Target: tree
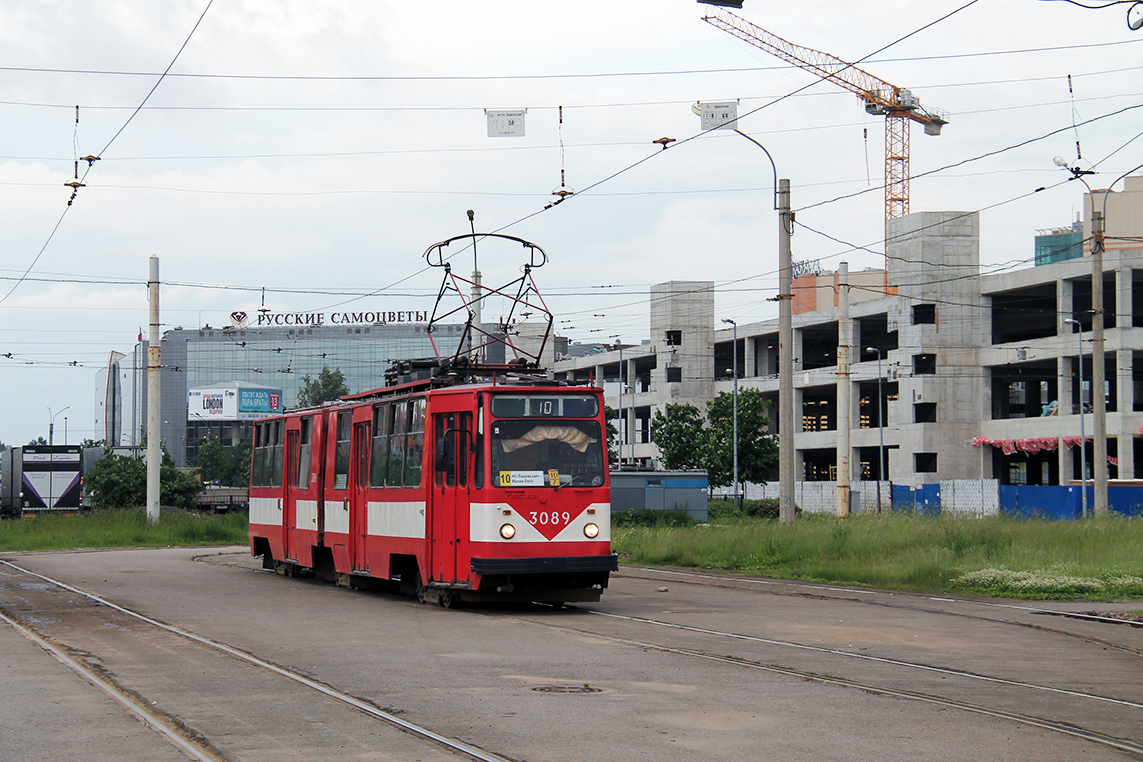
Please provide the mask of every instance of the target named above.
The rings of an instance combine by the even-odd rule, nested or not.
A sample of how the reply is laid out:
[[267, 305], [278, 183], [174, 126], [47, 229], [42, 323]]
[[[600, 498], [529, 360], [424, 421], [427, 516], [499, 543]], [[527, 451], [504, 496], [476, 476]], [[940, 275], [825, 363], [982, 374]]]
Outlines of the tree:
[[[95, 508], [127, 508], [140, 507], [146, 505], [146, 466], [142, 457], [111, 454], [99, 460], [85, 475], [85, 491]], [[202, 490], [202, 485], [194, 475], [178, 470], [164, 449], [164, 457], [160, 469], [160, 504], [183, 509], [194, 508], [197, 496]]]
[[619, 415], [617, 410], [609, 406], [605, 405], [604, 410], [606, 425], [605, 440], [607, 444], [607, 463], [618, 462], [618, 458], [613, 456], [618, 450], [619, 442], [617, 425], [612, 421], [618, 421]]
[[38, 445], [46, 445], [48, 444], [47, 440], [40, 436], [29, 441], [28, 444], [33, 446]]
[[223, 483], [230, 486], [248, 486], [250, 481], [252, 444], [250, 440], [246, 440], [232, 447], [230, 451], [226, 475]]
[[211, 439], [202, 444], [199, 448], [196, 460], [196, 466], [200, 469], [204, 483], [217, 483], [221, 484], [227, 475], [229, 464], [229, 459], [218, 441]]
[[217, 440], [208, 440], [199, 448], [196, 464], [205, 483], [216, 483], [223, 486], [245, 486], [249, 484], [250, 468], [251, 444], [249, 440], [240, 443], [225, 451]]
[[[730, 486], [733, 482], [734, 440], [734, 395], [724, 392], [708, 403], [705, 414], [691, 404], [667, 404], [664, 412], [656, 411], [652, 424], [652, 438], [660, 450], [662, 464], [669, 469], [707, 469], [710, 487]], [[738, 468], [740, 481], [759, 483], [773, 478], [778, 458], [777, 439], [764, 431], [771, 423], [764, 413], [769, 403], [758, 390], [740, 389], [738, 395]]]
[[125, 507], [136, 507], [144, 505], [146, 501], [146, 467], [142, 458], [111, 454], [102, 458], [84, 475], [84, 491], [95, 508]]
[[696, 407], [689, 404], [666, 404], [665, 413], [656, 410], [652, 423], [652, 439], [659, 448], [663, 465], [668, 469], [677, 470], [701, 469], [707, 467], [706, 454], [709, 447], [709, 432], [704, 428], [702, 412]]
[[171, 506], [185, 510], [193, 509], [197, 501], [197, 497], [203, 490], [203, 485], [196, 475], [178, 469], [171, 460], [165, 458], [160, 470], [160, 504]]
[[[762, 483], [774, 478], [778, 459], [778, 440], [764, 430], [772, 423], [764, 413], [770, 402], [756, 389], [738, 389], [738, 470], [740, 482]], [[723, 392], [708, 403], [707, 418], [710, 434], [710, 446], [707, 458], [708, 477], [712, 486], [727, 486], [733, 483], [734, 435], [734, 394]]]
[[106, 448], [107, 446], [106, 441], [102, 439], [98, 440], [88, 438], [82, 439], [81, 446], [82, 449], [100, 448]]
[[340, 369], [330, 370], [328, 366], [324, 365], [316, 380], [311, 379], [308, 374], [302, 377], [302, 387], [299, 393], [297, 403], [299, 407], [305, 407], [318, 406], [325, 402], [335, 400], [349, 393], [349, 389], [345, 381], [344, 375]]

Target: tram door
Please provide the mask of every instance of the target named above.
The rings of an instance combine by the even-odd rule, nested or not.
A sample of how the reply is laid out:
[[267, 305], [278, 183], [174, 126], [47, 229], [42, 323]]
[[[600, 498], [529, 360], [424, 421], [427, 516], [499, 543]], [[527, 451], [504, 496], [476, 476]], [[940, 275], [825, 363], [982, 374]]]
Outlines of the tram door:
[[469, 580], [469, 487], [471, 475], [472, 412], [461, 412], [434, 413], [432, 426], [434, 447], [432, 484], [429, 491], [431, 540], [430, 545], [430, 568], [433, 580], [449, 582]]
[[300, 462], [300, 431], [296, 430], [287, 431], [285, 474], [285, 490], [283, 510], [284, 555], [285, 559], [297, 561], [297, 541], [296, 537], [297, 513], [297, 485]]
[[353, 428], [353, 470], [350, 503], [350, 532], [352, 540], [352, 566], [355, 571], [368, 571], [366, 556], [366, 540], [368, 529], [368, 493], [371, 437], [369, 422], [357, 422]]

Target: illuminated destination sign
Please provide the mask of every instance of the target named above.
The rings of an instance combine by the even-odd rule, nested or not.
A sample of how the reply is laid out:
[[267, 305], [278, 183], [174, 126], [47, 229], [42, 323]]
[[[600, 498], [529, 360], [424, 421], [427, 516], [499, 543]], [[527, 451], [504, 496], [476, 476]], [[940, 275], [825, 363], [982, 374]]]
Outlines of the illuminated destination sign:
[[349, 312], [274, 312], [261, 309], [256, 315], [251, 316], [241, 311], [232, 312], [230, 316], [235, 327], [299, 326], [346, 325], [379, 325], [427, 323], [431, 314], [425, 310], [373, 311]]

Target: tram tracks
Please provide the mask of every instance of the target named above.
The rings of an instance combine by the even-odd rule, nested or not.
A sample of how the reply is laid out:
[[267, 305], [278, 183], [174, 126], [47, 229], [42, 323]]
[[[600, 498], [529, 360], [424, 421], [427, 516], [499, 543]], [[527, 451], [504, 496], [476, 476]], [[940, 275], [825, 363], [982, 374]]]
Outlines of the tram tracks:
[[[1069, 724], [925, 693], [891, 688], [863, 681], [843, 678], [774, 664], [765, 664], [694, 649], [675, 647], [625, 638], [602, 636], [593, 631], [577, 630], [579, 632], [605, 638], [650, 650], [705, 660], [802, 679], [810, 682], [858, 690], [868, 693], [915, 701], [1009, 721], [1059, 733], [1121, 751], [1143, 756], [1143, 745], [1117, 738]], [[1141, 705], [1093, 695], [1062, 691], [1086, 698], [1117, 703], [1126, 703], [1133, 708], [1143, 708]], [[633, 617], [633, 621], [656, 624], [666, 624]], [[895, 662], [906, 666], [928, 669], [922, 665]], [[1023, 687], [1045, 689], [1045, 687], [1022, 683]], [[989, 679], [981, 676], [973, 676], [979, 679]]]
[[844, 602], [987, 622], [1049, 633], [1143, 657], [1143, 649], [1091, 635], [1037, 623], [942, 608], [924, 603], [910, 603], [905, 600], [1012, 611], [1037, 616], [1066, 618], [1078, 621], [1143, 628], [1143, 624], [1128, 620], [1096, 614], [1054, 610], [1036, 606], [914, 593], [887, 592], [866, 588], [855, 588], [818, 583], [728, 576], [678, 570], [625, 566], [621, 567], [624, 575], [632, 578], [661, 581], [665, 578], [688, 584], [724, 587], [734, 589], [743, 587], [763, 589], [770, 595]]
[[[731, 641], [825, 657], [835, 666], [838, 659], [872, 664], [894, 670], [906, 670], [963, 683], [981, 683], [1016, 692], [1045, 694], [1067, 703], [1091, 703], [1124, 713], [1143, 713], [1143, 703], [1091, 692], [1006, 678], [977, 672], [805, 643], [701, 627], [644, 616], [635, 616], [580, 606], [574, 610], [599, 618], [695, 636], [707, 641], [708, 645], [697, 647], [667, 644], [663, 638], [640, 637], [604, 631], [600, 628], [533, 619], [523, 620], [539, 626], [568, 630], [646, 649], [798, 678], [803, 680], [964, 711], [1051, 731], [1143, 757], [1143, 743], [1083, 727], [1075, 723], [966, 700], [925, 689], [904, 689], [891, 684], [895, 681], [844, 677], [826, 673], [837, 669], [828, 665], [809, 668], [789, 666], [758, 658], [725, 653], [710, 641]], [[1066, 631], [1022, 622], [947, 611], [908, 604], [896, 605], [878, 601], [875, 605], [886, 605], [930, 614], [953, 615], [1005, 625], [1028, 627], [1046, 633], [1075, 637], [1093, 645], [1137, 655], [1142, 653], [1137, 649]], [[803, 597], [819, 597], [855, 603], [870, 603], [866, 600], [814, 595], [801, 591], [775, 594]], [[703, 577], [703, 585], [710, 580], [725, 582], [727, 578], [694, 574]], [[862, 593], [869, 591], [834, 587], [835, 592]], [[660, 569], [642, 579], [661, 581]], [[1019, 609], [1034, 613], [1048, 610], [1015, 605]], [[777, 592], [767, 588], [767, 595]], [[991, 604], [1002, 607], [1009, 604]]]
[[[104, 610], [126, 617], [150, 628], [192, 643], [271, 676], [283, 679], [311, 693], [351, 709], [444, 751], [448, 758], [460, 758], [488, 762], [508, 762], [505, 758], [455, 739], [450, 738], [398, 716], [367, 701], [334, 688], [310, 677], [226, 644], [160, 621], [58, 580], [32, 571], [6, 560], [0, 560], [0, 565], [77, 596]], [[145, 694], [126, 686], [98, 665], [99, 656], [85, 652], [86, 643], [66, 644], [43, 632], [43, 624], [30, 619], [23, 619], [12, 611], [0, 611], [0, 619], [53, 655], [60, 662], [108, 695], [117, 703], [194, 759], [204, 762], [227, 762], [233, 757], [213, 746], [206, 735], [184, 724], [180, 718], [159, 708]]]
[[[778, 638], [766, 638], [735, 631], [736, 627], [703, 627], [652, 615], [644, 616], [580, 607], [563, 614], [532, 617], [499, 610], [490, 613], [477, 609], [475, 615], [520, 622], [634, 646], [649, 652], [664, 653], [836, 687], [988, 717], [1061, 734], [1125, 754], [1143, 757], [1143, 743], [1124, 737], [1106, 723], [1076, 720], [1087, 727], [1058, 719], [1044, 706], [1066, 702], [1107, 706], [1124, 716], [1143, 710], [1143, 704], [1089, 692], [996, 677], [911, 661]], [[113, 611], [149, 627], [159, 627], [170, 636], [189, 641], [278, 678], [286, 678], [308, 692], [315, 692], [410, 733], [417, 733], [417, 727], [392, 713], [353, 696], [330, 696], [324, 692], [333, 689], [304, 674], [287, 669], [230, 646], [169, 625], [72, 586], [4, 561], [14, 570], [89, 601], [91, 606]], [[965, 683], [1000, 686], [1010, 699], [1024, 692], [1057, 697], [1029, 702], [979, 698], [975, 692], [965, 692]], [[418, 733], [425, 741], [454, 751], [470, 759], [503, 760], [477, 748], [455, 749], [449, 741]], [[837, 659], [848, 659], [851, 663], [876, 665], [872, 679], [868, 670], [837, 669]], [[584, 618], [585, 614], [622, 625], [621, 629], [591, 626]], [[217, 762], [230, 758], [220, 754], [212, 757], [209, 745], [192, 758]], [[895, 679], [891, 671], [931, 675], [933, 679]], [[946, 678], [959, 684], [957, 690], [943, 690], [946, 685], [935, 681]], [[837, 588], [837, 596], [870, 591]], [[788, 659], [780, 655], [784, 652], [809, 655]], [[448, 616], [472, 616], [463, 609]], [[74, 660], [82, 661], [82, 653], [70, 653]], [[1088, 718], [1092, 713], [1084, 710], [1075, 716]], [[164, 718], [161, 712], [152, 722], [159, 725]], [[661, 637], [650, 632], [674, 633]], [[718, 645], [733, 642], [743, 647]]]

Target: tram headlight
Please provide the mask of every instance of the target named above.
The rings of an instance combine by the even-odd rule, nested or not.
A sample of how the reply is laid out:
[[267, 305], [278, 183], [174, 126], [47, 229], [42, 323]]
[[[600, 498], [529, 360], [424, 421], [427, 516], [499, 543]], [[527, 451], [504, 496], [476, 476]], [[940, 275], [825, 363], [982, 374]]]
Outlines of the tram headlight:
[[594, 539], [598, 536], [600, 531], [598, 525], [594, 523], [589, 523], [585, 525], [583, 530], [586, 537], [590, 539]]
[[499, 532], [502, 538], [508, 540], [512, 539], [516, 533], [515, 527], [509, 523], [505, 523], [500, 528]]

